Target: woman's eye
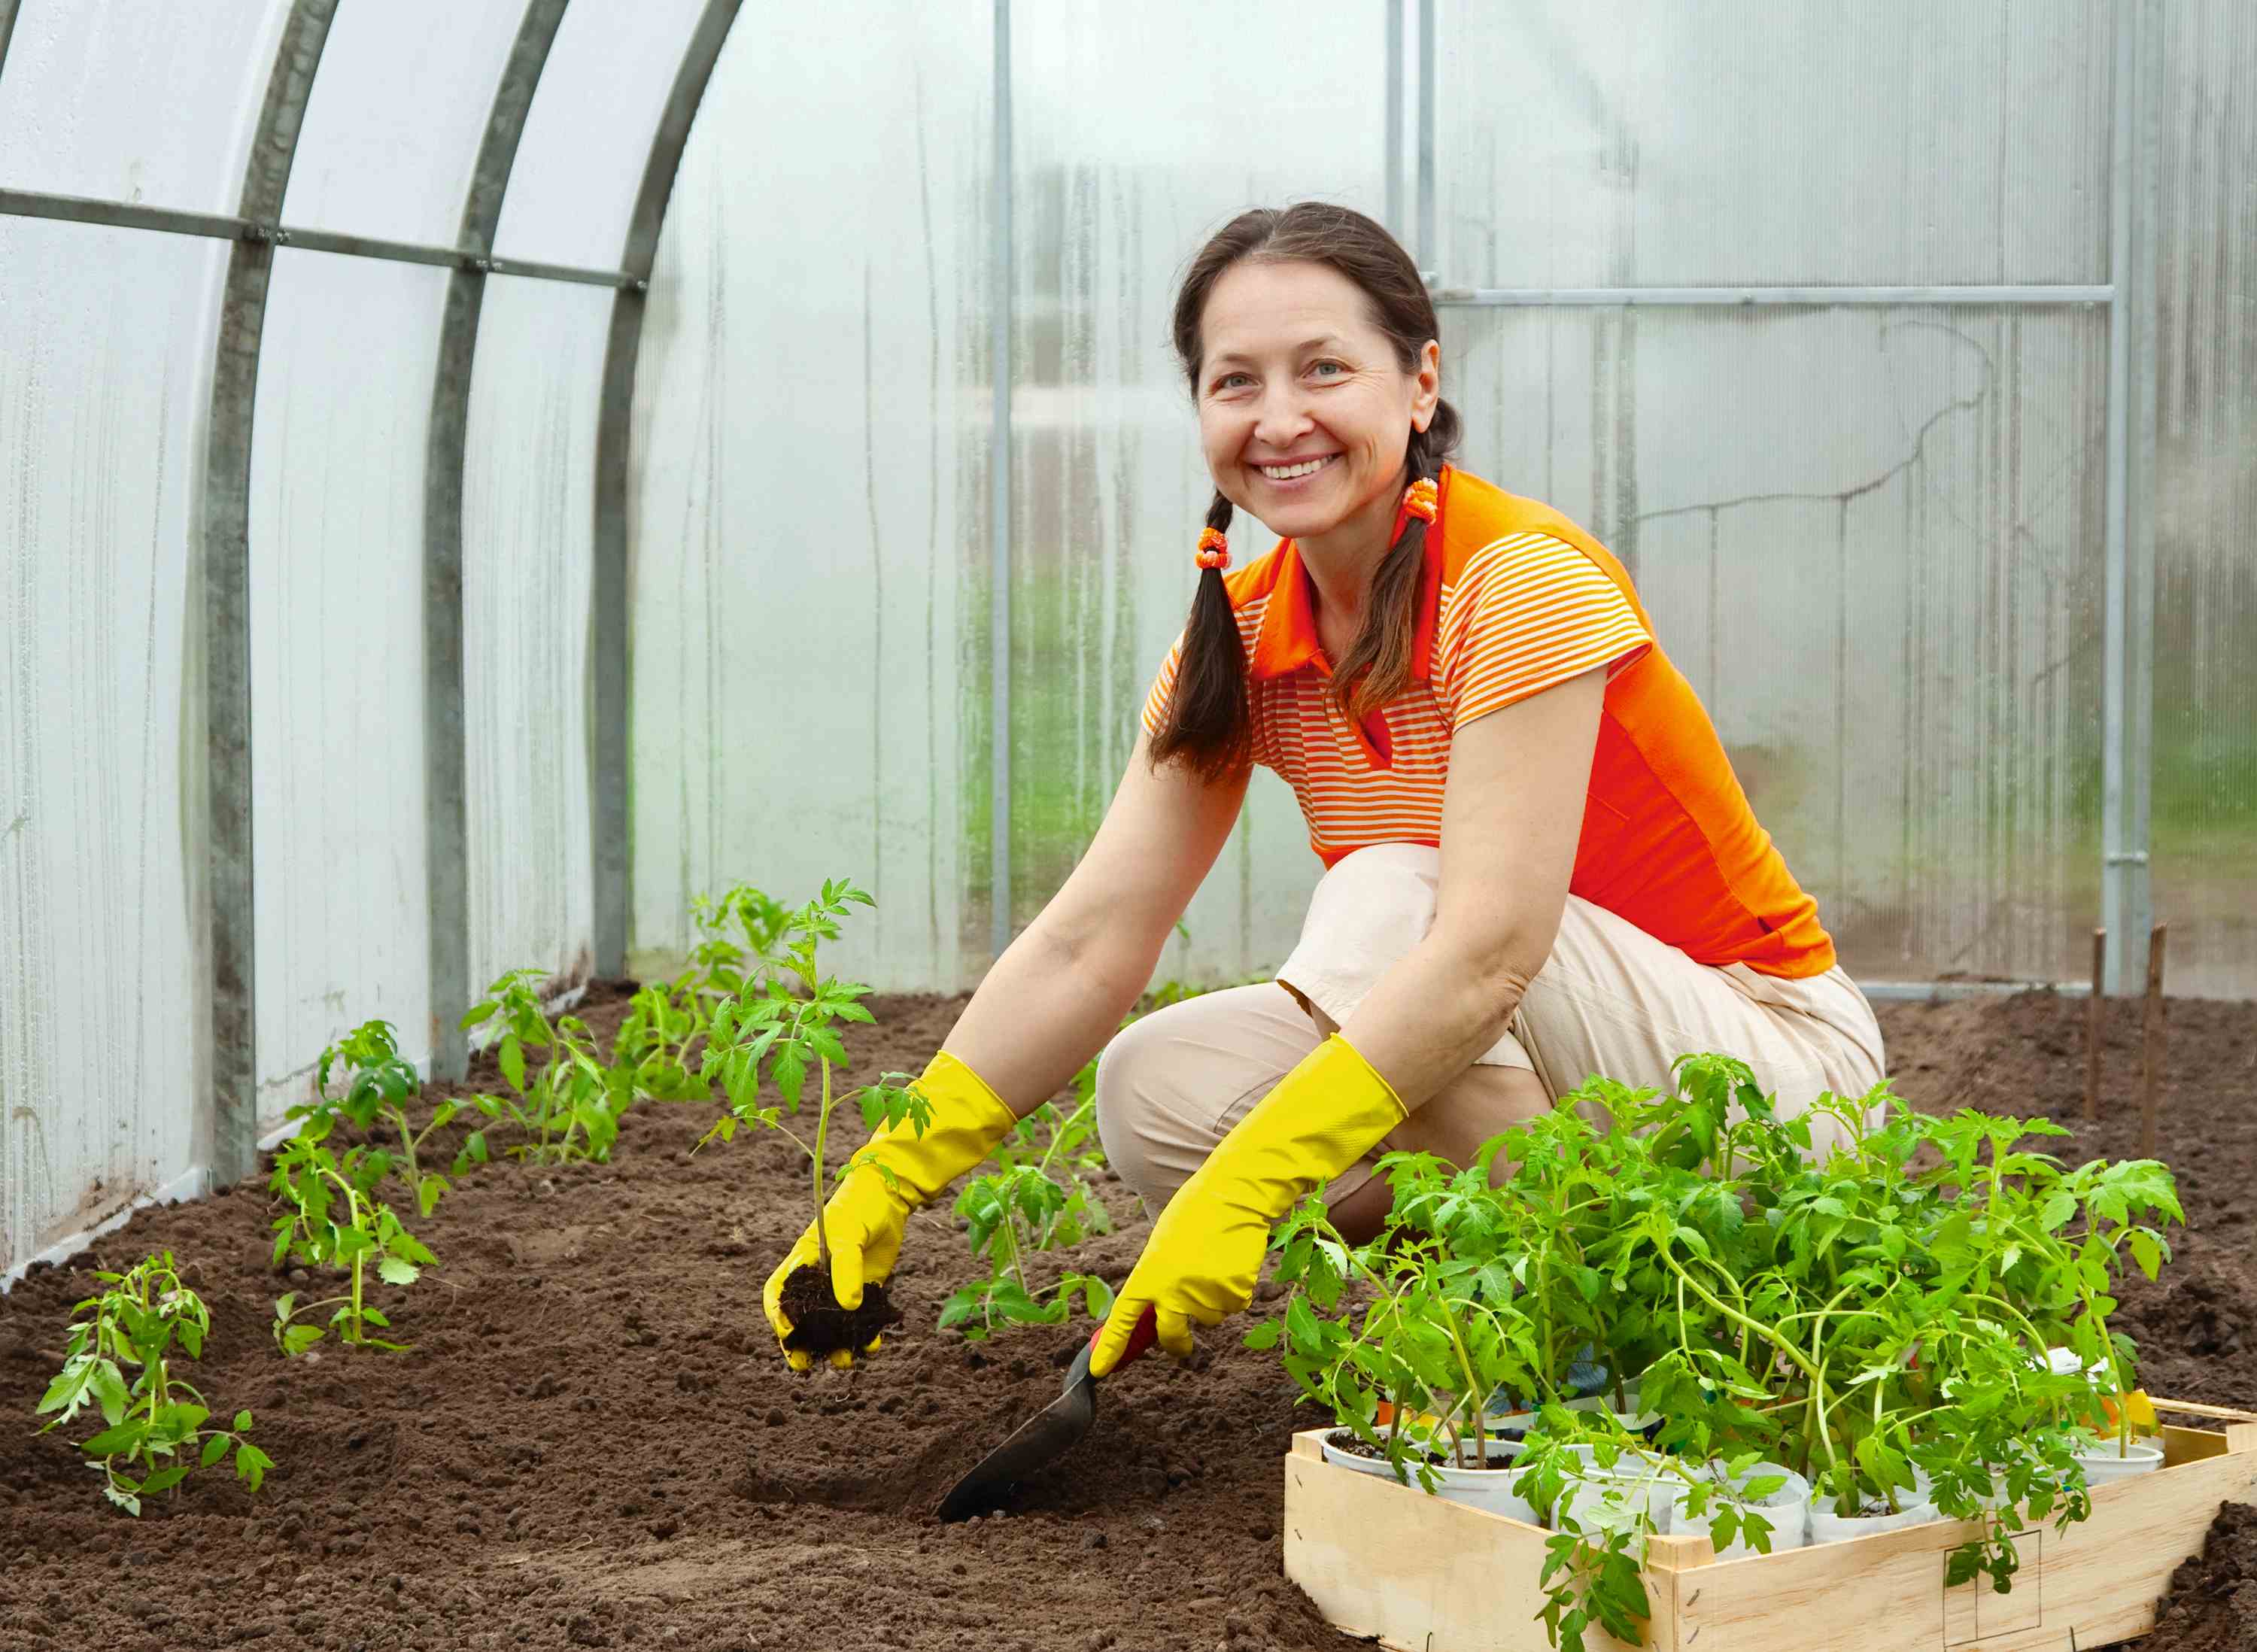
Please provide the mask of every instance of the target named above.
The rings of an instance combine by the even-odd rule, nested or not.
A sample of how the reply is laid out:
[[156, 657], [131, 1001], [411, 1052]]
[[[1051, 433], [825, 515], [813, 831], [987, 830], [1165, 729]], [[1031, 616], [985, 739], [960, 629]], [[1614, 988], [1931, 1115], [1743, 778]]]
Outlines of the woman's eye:
[[1213, 388], [1217, 392], [1243, 388], [1251, 384], [1250, 377], [1242, 373], [1233, 373], [1223, 376], [1216, 381]]
[[1344, 364], [1336, 361], [1325, 360], [1312, 364], [1310, 372], [1320, 377], [1336, 377], [1343, 374], [1348, 371]]

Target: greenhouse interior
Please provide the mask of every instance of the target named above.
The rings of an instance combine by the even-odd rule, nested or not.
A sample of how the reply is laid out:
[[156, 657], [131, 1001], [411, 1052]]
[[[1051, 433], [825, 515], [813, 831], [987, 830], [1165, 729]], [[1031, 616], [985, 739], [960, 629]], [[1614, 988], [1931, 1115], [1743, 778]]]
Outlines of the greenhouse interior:
[[[1167, 1648], [1690, 1647], [1710, 1611], [1735, 1647], [2257, 1648], [2257, 1616], [2204, 1569], [2256, 1562], [2257, 1070], [2257, 10], [2246, 0], [842, 0], [791, 10], [719, 0], [0, 0], [0, 1647], [184, 1646]], [[1308, 391], [1182, 355], [1277, 328], [1333, 289], [1405, 455], [1341, 514], [1365, 462]], [[1560, 642], [1555, 674], [1475, 705], [1550, 551], [1636, 645]], [[1910, 1236], [1862, 1331], [1765, 1343], [1764, 1286]], [[1595, 1449], [1516, 1431], [1510, 1507], [1486, 1445], [1553, 1413], [1664, 1462], [1650, 1510], [1578, 1523]], [[1618, 743], [1747, 932], [1723, 951], [1666, 928], [1706, 896], [1636, 854]], [[1529, 1284], [1549, 1142], [1622, 1209], [1572, 1242], [1583, 1306]], [[1996, 1378], [2061, 1483], [1983, 1500], [1984, 1425], [1926, 1426]], [[1228, 783], [1158, 759], [1215, 660], [1252, 757]], [[1747, 1486], [1773, 1456], [1809, 1499], [1928, 1512], [1842, 1550]], [[1599, 741], [1600, 766], [1553, 845], [1538, 801], [1476, 809]], [[1696, 1211], [1744, 1175], [1722, 1237], [1633, 1236], [1637, 1177]], [[2034, 1352], [2037, 1378], [1935, 1374], [1944, 1296], [1970, 1346]], [[1329, 667], [1379, 636], [1388, 567], [1404, 568], [1405, 675]], [[1650, 1273], [1692, 1279], [1659, 1344], [1606, 1306]], [[1759, 1267], [1732, 1249], [1815, 1198], [1832, 1230]], [[1256, 208], [1332, 238], [1269, 241], [1200, 273]], [[776, 1295], [793, 1265], [847, 1329], [828, 1347]], [[1770, 1602], [1837, 1589], [1858, 1606], [1797, 1639]], [[1617, 927], [1659, 955], [1573, 998]], [[1433, 1214], [1447, 1177], [1507, 1265]], [[1573, 1586], [1542, 1571], [1544, 1526], [1576, 1533]], [[997, 1467], [1020, 1424], [1072, 1450]], [[1341, 1149], [1350, 1091], [1389, 1105]], [[2110, 1485], [2153, 1423], [2155, 1474]]]

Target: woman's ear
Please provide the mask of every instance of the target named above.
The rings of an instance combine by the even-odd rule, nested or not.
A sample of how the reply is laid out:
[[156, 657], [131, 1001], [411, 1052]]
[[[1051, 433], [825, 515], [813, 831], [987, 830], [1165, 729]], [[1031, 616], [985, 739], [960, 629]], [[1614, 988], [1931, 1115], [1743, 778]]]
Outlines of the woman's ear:
[[1421, 349], [1413, 377], [1415, 388], [1412, 411], [1413, 428], [1422, 432], [1428, 428], [1440, 400], [1440, 364], [1439, 341], [1428, 340]]

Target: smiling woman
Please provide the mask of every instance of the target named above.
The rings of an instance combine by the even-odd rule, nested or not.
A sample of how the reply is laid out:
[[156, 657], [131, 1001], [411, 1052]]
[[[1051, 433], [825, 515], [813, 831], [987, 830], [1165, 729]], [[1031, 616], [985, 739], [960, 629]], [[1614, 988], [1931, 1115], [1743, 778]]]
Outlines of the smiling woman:
[[[1202, 570], [1192, 616], [1150, 691], [1138, 747], [1093, 844], [1063, 886], [988, 973], [922, 1083], [934, 1120], [916, 1143], [878, 1141], [873, 1154], [916, 1156], [916, 1177], [849, 1169], [831, 1205], [864, 1240], [860, 1274], [880, 1278], [898, 1252], [907, 1218], [1104, 1046], [1095, 1102], [1109, 1160], [1160, 1218], [1093, 1350], [1088, 1371], [1101, 1378], [1128, 1356], [1148, 1317], [1163, 1348], [1189, 1353], [1193, 1331], [1248, 1305], [1271, 1225], [1305, 1194], [1327, 1186], [1335, 1224], [1360, 1238], [1387, 1208], [1369, 1165], [1385, 1149], [1426, 1150], [1465, 1164], [1482, 1143], [1594, 1074], [1666, 1087], [1680, 1054], [1719, 1048], [1745, 1060], [1789, 1116], [1825, 1091], [1862, 1096], [1881, 1075], [1878, 1031], [1806, 896], [1752, 815], [1703, 709], [1661, 649], [1622, 565], [1571, 521], [1449, 466], [1460, 421], [1442, 395], [1436, 313], [1412, 260], [1377, 222], [1344, 208], [1306, 203], [1235, 217], [1192, 261], [1173, 323], [1216, 493], [1192, 553]], [[1326, 867], [1297, 947], [1273, 981], [1191, 999], [1119, 1028], [1235, 822], [1256, 764], [1289, 783]], [[1233, 572], [1229, 531], [1241, 507], [1285, 534], [1270, 553]]]

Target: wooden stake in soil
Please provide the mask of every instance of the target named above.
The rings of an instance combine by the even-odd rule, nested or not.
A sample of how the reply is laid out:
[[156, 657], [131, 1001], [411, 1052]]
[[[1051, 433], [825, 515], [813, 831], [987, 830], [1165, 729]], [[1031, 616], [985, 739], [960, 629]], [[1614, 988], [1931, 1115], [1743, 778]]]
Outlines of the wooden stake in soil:
[[2086, 1070], [2084, 1117], [2088, 1123], [2098, 1121], [2098, 1111], [2105, 959], [2106, 929], [2099, 927], [2093, 931], [2091, 983], [2088, 1005]]
[[2142, 1045], [2143, 1089], [2140, 1152], [2144, 1158], [2155, 1156], [2160, 1082], [2164, 1055], [2164, 1005], [2162, 992], [2167, 924], [2157, 923], [2150, 934]]

